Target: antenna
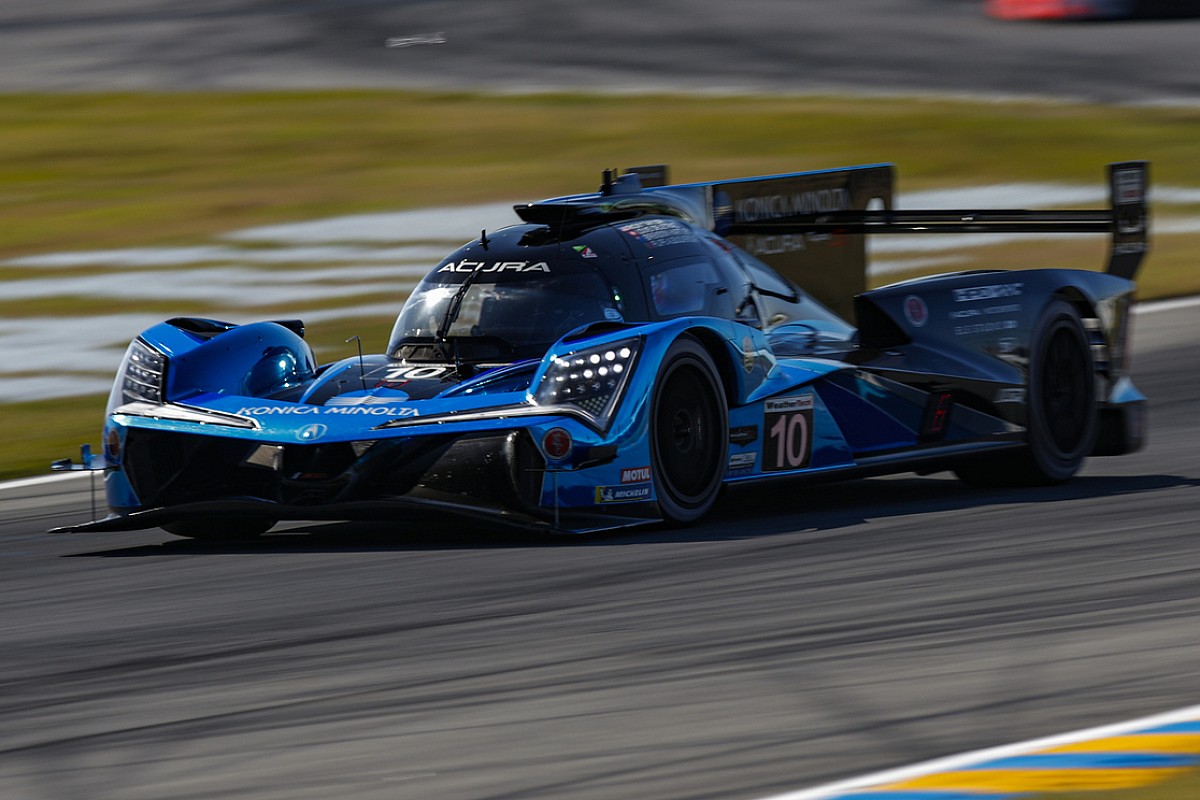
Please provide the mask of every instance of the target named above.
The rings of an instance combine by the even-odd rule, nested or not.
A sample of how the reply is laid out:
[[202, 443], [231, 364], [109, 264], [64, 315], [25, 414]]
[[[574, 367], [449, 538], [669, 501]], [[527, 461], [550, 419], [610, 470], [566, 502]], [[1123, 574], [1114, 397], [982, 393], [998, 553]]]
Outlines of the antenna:
[[489, 246], [490, 243], [487, 237], [486, 229], [482, 229], [480, 238], [482, 247], [486, 250]]
[[356, 342], [357, 348], [360, 371], [359, 377], [361, 386], [364, 391], [366, 390], [365, 375], [365, 369], [363, 359], [363, 354], [361, 341], [361, 337], [359, 335], [355, 335], [346, 339], [345, 342], [348, 343], [352, 341]]

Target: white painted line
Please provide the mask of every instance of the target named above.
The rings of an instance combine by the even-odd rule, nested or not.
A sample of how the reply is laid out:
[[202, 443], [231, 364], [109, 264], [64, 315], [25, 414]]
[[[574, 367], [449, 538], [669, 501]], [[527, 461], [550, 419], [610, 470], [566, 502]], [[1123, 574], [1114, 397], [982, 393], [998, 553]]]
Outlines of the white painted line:
[[917, 778], [941, 772], [963, 769], [996, 759], [1026, 754], [1060, 746], [1121, 735], [1173, 723], [1200, 719], [1200, 705], [1124, 722], [1118, 723], [960, 754], [854, 778], [817, 787], [768, 797], [760, 800], [828, 800], [841, 794]]
[[1132, 308], [1135, 313], [1152, 313], [1162, 311], [1170, 311], [1200, 306], [1200, 295], [1186, 298], [1178, 298], [1156, 301], [1145, 303], [1139, 303]]
[[83, 477], [90, 473], [87, 471], [72, 471], [14, 480], [6, 482], [0, 482], [0, 491], [2, 491], [65, 481], [71, 479]]

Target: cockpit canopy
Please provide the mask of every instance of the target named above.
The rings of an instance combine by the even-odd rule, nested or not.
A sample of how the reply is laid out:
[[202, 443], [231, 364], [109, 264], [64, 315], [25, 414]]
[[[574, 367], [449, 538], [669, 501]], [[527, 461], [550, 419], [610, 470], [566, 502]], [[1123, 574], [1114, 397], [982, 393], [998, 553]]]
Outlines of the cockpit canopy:
[[392, 331], [388, 354], [405, 357], [405, 345], [441, 344], [458, 348], [472, 347], [473, 353], [458, 353], [469, 360], [540, 358], [549, 346], [571, 330], [596, 321], [623, 321], [621, 295], [597, 269], [566, 269], [561, 262], [473, 262], [466, 260], [446, 263], [423, 279], [405, 304]]
[[463, 361], [504, 363], [543, 356], [556, 341], [573, 330], [597, 323], [636, 323], [693, 315], [734, 319], [766, 330], [791, 321], [818, 320], [822, 326], [850, 332], [849, 326], [761, 262], [712, 233], [675, 218], [642, 217], [567, 231], [536, 225], [515, 226], [491, 233], [451, 254], [420, 282], [401, 310], [390, 337], [388, 355], [415, 361]]

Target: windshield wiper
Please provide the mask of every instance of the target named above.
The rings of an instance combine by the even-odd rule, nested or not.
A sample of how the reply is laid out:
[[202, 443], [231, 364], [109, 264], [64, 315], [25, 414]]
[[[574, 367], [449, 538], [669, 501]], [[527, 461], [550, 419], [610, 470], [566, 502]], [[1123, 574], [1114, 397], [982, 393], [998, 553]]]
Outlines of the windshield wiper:
[[483, 266], [481, 261], [464, 279], [462, 283], [452, 298], [443, 317], [442, 321], [435, 334], [435, 341], [444, 348], [449, 330], [458, 316], [464, 297]]

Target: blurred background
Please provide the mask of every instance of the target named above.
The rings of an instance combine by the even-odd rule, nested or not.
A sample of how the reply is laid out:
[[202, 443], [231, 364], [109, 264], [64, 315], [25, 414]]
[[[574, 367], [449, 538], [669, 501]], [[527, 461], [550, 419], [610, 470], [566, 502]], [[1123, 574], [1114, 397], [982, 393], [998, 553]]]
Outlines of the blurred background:
[[[85, 479], [2, 491], [0, 543], [0, 796], [18, 798], [563, 798], [757, 798], [833, 779], [1186, 705], [1200, 695], [1197, 584], [1194, 305], [1135, 319], [1135, 378], [1151, 400], [1151, 448], [1127, 459], [1099, 460], [1068, 486], [987, 493], [939, 476], [904, 476], [738, 498], [697, 527], [556, 541], [502, 536], [481, 526], [334, 525], [273, 532], [261, 545], [221, 548], [150, 531], [77, 538], [44, 536], [46, 528], [91, 518]], [[513, 222], [512, 203], [595, 189], [603, 168], [667, 162], [681, 183], [886, 161], [898, 165], [898, 207], [1101, 207], [1105, 163], [1132, 158], [1152, 161], [1152, 252], [1138, 281], [1143, 300], [1200, 294], [1200, 23], [1190, 2], [917, 0], [163, 0], [3, 0], [0, 24], [0, 478], [35, 475], [99, 436], [105, 395], [126, 343], [146, 326], [176, 314], [228, 319], [303, 318], [322, 362], [352, 354], [351, 335], [378, 351], [409, 289], [446, 251], [486, 229]], [[884, 238], [872, 244], [872, 284], [946, 269], [1101, 266], [1106, 243], [1063, 235], [1053, 239]], [[1200, 797], [1197, 779], [1174, 794], [1137, 793], [1137, 800]]]
[[[709, 0], [585, 3], [562, 0], [225, 0], [147, 4], [128, 0], [12, 0], [0, 6], [0, 278], [0, 407], [34, 421], [0, 458], [0, 476], [40, 471], [48, 449], [67, 447], [96, 424], [92, 413], [128, 338], [154, 320], [179, 313], [242, 320], [282, 314], [305, 317], [321, 359], [337, 358], [351, 334], [378, 348], [403, 297], [434, 260], [479, 229], [509, 223], [511, 203], [591, 189], [603, 167], [667, 162], [676, 180], [703, 180], [885, 161], [898, 164], [900, 205], [1096, 205], [1103, 202], [1103, 164], [1136, 157], [1153, 161], [1156, 252], [1142, 278], [1143, 298], [1200, 291], [1187, 250], [1199, 242], [1200, 169], [1194, 156], [1200, 93], [1200, 19], [1162, 19], [1161, 8], [1143, 2], [1026, 0], [755, 0], [734, 4]], [[1099, 264], [1104, 243], [1060, 237], [964, 247], [957, 241], [873, 241], [872, 283], [954, 268]], [[57, 436], [47, 443], [38, 407], [11, 407], [56, 397]]]
[[[1200, 125], [1200, 19], [1153, 19], [1139, 3], [1091, 2], [1092, 19], [1039, 21], [996, 17], [1059, 15], [1081, 3], [962, 0], [676, 0], [587, 3], [564, 0], [214, 0], [206, 2], [11, 0], [0, 5], [0, 311], [0, 409], [25, 423], [0, 454], [0, 476], [34, 473], [95, 429], [102, 394], [129, 338], [155, 320], [182, 313], [245, 321], [270, 315], [303, 316], [322, 361], [344, 355], [348, 335], [379, 349], [399, 304], [431, 263], [481, 228], [511, 223], [510, 204], [593, 188], [602, 168], [666, 162], [679, 182], [890, 161], [899, 167], [899, 203], [903, 206], [1096, 206], [1104, 202], [1103, 165], [1112, 160], [1153, 161], [1156, 251], [1142, 277], [1143, 298], [1200, 291], [1188, 251], [1200, 241], [1200, 165], [1193, 152]], [[1097, 266], [1105, 243], [1068, 237], [1039, 241], [903, 241], [873, 240], [873, 284], [932, 271], [989, 266]]]
[[747, 0], [737, 3], [697, 0], [578, 2], [567, 0], [224, 0], [145, 3], [128, 0], [98, 0], [82, 5], [64, 0], [8, 0], [0, 11], [1, 88], [11, 91], [381, 88], [489, 89], [507, 92], [554, 89], [578, 90], [808, 93], [833, 90], [859, 94], [932, 93], [996, 97], [1035, 96], [1138, 103], [1194, 100], [1200, 87], [1195, 22], [1134, 18], [1167, 8], [1200, 13], [1191, 0], [1154, 4], [1139, 0], [1007, 0], [1006, 7], [1053, 16], [1055, 8], [1094, 8], [1097, 15], [1130, 18], [1115, 24], [1004, 25], [985, 15], [985, 0]]

